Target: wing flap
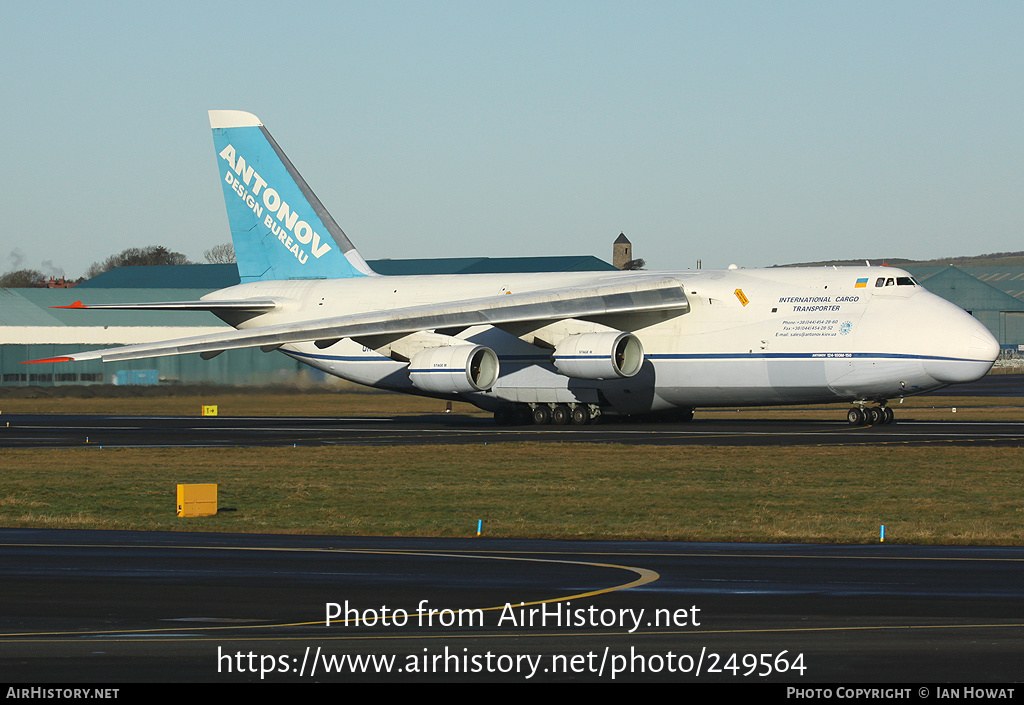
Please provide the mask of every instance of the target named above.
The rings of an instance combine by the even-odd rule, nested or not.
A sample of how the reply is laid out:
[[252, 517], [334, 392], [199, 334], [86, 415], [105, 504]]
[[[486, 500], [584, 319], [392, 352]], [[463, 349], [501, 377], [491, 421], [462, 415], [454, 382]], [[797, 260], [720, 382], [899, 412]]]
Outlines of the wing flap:
[[564, 318], [659, 311], [671, 311], [681, 314], [690, 309], [680, 281], [673, 278], [644, 278], [630, 282], [590, 287], [578, 287], [474, 299], [443, 304], [433, 304], [254, 328], [72, 354], [59, 359], [76, 361], [98, 359], [107, 362], [192, 353], [203, 353], [249, 347], [268, 347], [310, 341], [331, 341], [354, 337], [411, 333], [419, 331], [531, 321], [550, 321]]

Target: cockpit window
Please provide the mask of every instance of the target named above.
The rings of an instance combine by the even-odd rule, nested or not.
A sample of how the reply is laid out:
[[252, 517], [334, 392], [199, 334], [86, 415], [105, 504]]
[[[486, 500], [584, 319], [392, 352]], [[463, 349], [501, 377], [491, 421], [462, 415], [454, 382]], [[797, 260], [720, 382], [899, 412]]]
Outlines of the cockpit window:
[[913, 277], [898, 277], [894, 278], [878, 277], [875, 283], [875, 287], [902, 286], [921, 286]]

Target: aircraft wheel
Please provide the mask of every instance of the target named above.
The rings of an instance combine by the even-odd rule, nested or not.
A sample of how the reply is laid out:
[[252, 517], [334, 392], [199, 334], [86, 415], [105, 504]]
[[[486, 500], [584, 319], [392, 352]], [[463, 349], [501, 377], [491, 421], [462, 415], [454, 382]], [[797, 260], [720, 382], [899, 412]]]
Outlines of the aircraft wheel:
[[569, 407], [564, 404], [557, 404], [551, 412], [551, 423], [555, 425], [564, 425], [570, 422], [571, 415]]
[[506, 406], [500, 406], [494, 413], [494, 420], [497, 425], [502, 426], [510, 426], [515, 424], [515, 411], [512, 407]]
[[551, 409], [546, 405], [539, 405], [532, 410], [532, 422], [536, 425], [548, 425], [551, 421]]
[[885, 407], [882, 409], [883, 415], [883, 424], [890, 424], [894, 423], [894, 414], [893, 410], [889, 407]]
[[528, 405], [524, 403], [514, 405], [514, 418], [513, 425], [530, 425], [532, 422], [532, 411]]
[[862, 410], [858, 408], [851, 408], [848, 412], [848, 421], [850, 425], [854, 425], [856, 426], [863, 425], [865, 421], [865, 416]]
[[578, 405], [572, 410], [571, 417], [571, 422], [575, 425], [585, 425], [590, 422], [591, 416], [589, 408], [584, 405]]

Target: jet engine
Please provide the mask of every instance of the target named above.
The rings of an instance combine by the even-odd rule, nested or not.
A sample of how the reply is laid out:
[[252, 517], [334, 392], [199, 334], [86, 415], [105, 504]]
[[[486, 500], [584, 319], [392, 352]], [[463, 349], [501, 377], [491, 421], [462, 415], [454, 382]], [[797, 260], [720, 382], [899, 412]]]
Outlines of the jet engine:
[[499, 370], [499, 362], [496, 353], [488, 347], [467, 344], [426, 348], [417, 353], [409, 360], [409, 376], [413, 385], [421, 390], [438, 393], [458, 393], [482, 391], [488, 390], [497, 381]]
[[556, 345], [552, 359], [555, 367], [560, 373], [569, 377], [583, 379], [610, 379], [631, 377], [639, 371], [645, 359], [642, 345], [637, 337], [629, 332], [609, 332], [576, 334], [565, 337]]

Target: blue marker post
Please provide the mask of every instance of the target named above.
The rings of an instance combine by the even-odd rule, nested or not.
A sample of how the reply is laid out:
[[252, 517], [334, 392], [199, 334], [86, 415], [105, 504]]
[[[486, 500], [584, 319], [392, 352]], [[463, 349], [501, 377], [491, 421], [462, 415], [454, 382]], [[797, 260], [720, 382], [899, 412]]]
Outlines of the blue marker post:
[[885, 535], [885, 525], [881, 525], [880, 538], [880, 542], [884, 543]]
[[481, 534], [482, 530], [482, 519], [480, 519], [481, 520], [478, 520], [477, 534], [478, 538]]

